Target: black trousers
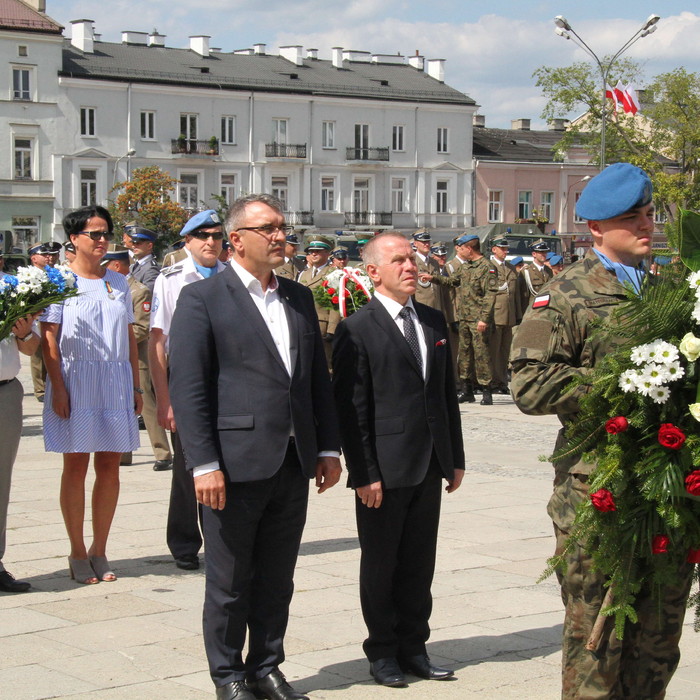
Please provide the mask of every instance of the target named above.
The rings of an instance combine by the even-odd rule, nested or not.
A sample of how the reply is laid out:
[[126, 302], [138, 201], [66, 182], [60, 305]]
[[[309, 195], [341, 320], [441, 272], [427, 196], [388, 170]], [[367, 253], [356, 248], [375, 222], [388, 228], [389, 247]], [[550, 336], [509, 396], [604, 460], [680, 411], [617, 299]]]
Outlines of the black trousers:
[[[215, 685], [220, 686], [238, 680], [262, 678], [284, 661], [283, 642], [293, 590], [293, 576], [307, 510], [309, 482], [302, 472], [294, 447], [289, 447], [281, 467], [273, 477], [259, 481], [228, 483], [226, 507], [222, 510], [202, 509], [207, 562], [204, 613], [204, 639], [211, 675]], [[247, 631], [249, 635], [247, 657], [242, 659]]]
[[368, 508], [356, 497], [356, 517], [361, 550], [360, 579], [360, 592], [362, 612], [369, 635], [363, 644], [364, 651], [370, 662], [389, 657], [398, 658], [424, 654], [426, 650], [425, 644], [430, 635], [429, 620], [432, 609], [431, 586], [434, 572], [442, 483], [442, 475], [434, 458], [424, 480], [417, 486], [384, 490], [382, 505], [378, 508]]
[[202, 536], [200, 531], [201, 511], [196, 499], [192, 472], [186, 469], [183, 449], [177, 432], [171, 432], [173, 447], [173, 465], [170, 498], [166, 531], [166, 539], [168, 548], [175, 559], [197, 555], [202, 545]]

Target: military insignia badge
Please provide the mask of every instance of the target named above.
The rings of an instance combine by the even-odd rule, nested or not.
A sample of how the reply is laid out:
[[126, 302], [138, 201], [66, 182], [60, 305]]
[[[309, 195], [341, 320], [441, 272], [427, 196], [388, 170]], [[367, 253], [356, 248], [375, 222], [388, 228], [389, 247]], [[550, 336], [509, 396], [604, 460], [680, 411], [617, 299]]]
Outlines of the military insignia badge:
[[144, 312], [149, 313], [151, 309], [151, 305], [150, 302], [143, 302], [142, 307]]
[[532, 307], [534, 309], [541, 308], [545, 308], [549, 306], [550, 298], [550, 294], [544, 294], [536, 297], [533, 302]]

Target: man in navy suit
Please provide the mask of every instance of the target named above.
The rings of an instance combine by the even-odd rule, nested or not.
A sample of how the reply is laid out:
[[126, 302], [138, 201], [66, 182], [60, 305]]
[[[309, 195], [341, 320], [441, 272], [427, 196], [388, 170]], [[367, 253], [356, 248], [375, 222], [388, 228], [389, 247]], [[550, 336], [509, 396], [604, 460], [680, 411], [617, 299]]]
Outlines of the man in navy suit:
[[[283, 641], [293, 589], [293, 574], [306, 515], [309, 478], [314, 478], [320, 494], [340, 479], [338, 428], [322, 341], [311, 292], [295, 282], [274, 276], [273, 269], [283, 263], [286, 229], [281, 202], [267, 195], [250, 195], [234, 202], [225, 223], [234, 254], [229, 266], [218, 275], [182, 288], [170, 331], [170, 396], [188, 467], [193, 470], [196, 495], [203, 507], [203, 527], [207, 561], [204, 612], [204, 641], [218, 700], [253, 700], [254, 696], [276, 700], [296, 700], [306, 698], [287, 683], [278, 666], [284, 661]], [[247, 632], [248, 654], [242, 657]]]
[[370, 671], [378, 684], [394, 687], [406, 686], [405, 670], [424, 679], [441, 680], [453, 677], [454, 671], [433, 666], [426, 651], [432, 602], [430, 590], [434, 571], [442, 478], [446, 479], [448, 494], [459, 488], [464, 474], [464, 456], [459, 412], [445, 319], [441, 312], [412, 300], [417, 281], [416, 258], [408, 240], [397, 232], [387, 232], [374, 237], [363, 250], [363, 261], [376, 290], [371, 301], [337, 327], [333, 359], [333, 385], [341, 426], [341, 438], [351, 487], [355, 489], [356, 516], [361, 549], [360, 588], [362, 611], [369, 635], [362, 646], [370, 662]]

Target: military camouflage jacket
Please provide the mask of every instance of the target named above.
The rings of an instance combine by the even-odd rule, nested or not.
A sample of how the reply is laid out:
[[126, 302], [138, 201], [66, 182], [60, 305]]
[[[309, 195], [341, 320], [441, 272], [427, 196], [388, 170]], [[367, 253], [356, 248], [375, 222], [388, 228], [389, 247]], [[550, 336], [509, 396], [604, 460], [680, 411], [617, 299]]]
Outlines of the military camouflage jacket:
[[493, 323], [493, 315], [495, 298], [498, 287], [498, 275], [493, 263], [483, 256], [476, 260], [464, 262], [450, 277], [433, 277], [433, 282], [439, 285], [458, 287], [457, 294], [460, 321], [473, 322], [483, 321], [488, 324]]
[[[556, 414], [564, 426], [577, 414], [579, 398], [586, 390], [585, 385], [571, 389], [570, 384], [574, 378], [587, 376], [601, 359], [614, 349], [615, 341], [608, 334], [592, 333], [592, 326], [595, 320], [609, 318], [617, 305], [627, 297], [624, 288], [612, 273], [605, 269], [594, 252], [590, 250], [583, 260], [574, 264], [555, 277], [530, 305], [515, 333], [511, 350], [512, 381], [511, 388], [516, 403], [523, 413], [535, 415]], [[587, 474], [595, 467], [572, 459], [557, 463], [556, 470]], [[555, 451], [564, 446], [563, 428], [556, 443]]]

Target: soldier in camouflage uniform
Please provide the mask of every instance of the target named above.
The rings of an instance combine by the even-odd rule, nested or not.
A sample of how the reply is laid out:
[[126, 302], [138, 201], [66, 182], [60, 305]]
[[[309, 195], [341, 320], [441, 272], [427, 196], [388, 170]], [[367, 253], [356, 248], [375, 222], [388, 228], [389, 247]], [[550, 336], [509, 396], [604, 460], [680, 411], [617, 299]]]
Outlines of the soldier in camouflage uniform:
[[[564, 429], [576, 416], [585, 385], [570, 389], [572, 378], [589, 376], [598, 362], [614, 348], [616, 340], [591, 330], [601, 320], [606, 321], [625, 296], [624, 282], [629, 282], [638, 290], [644, 275], [639, 263], [650, 253], [654, 227], [651, 182], [644, 172], [634, 166], [620, 163], [607, 168], [590, 182], [577, 203], [577, 215], [588, 220], [595, 247], [581, 260], [558, 275], [533, 301], [515, 335], [511, 355], [513, 395], [519, 408], [527, 414], [557, 414], [563, 426], [555, 446], [555, 452], [566, 445]], [[584, 648], [605, 596], [605, 576], [593, 569], [590, 555], [580, 544], [568, 554], [566, 573], [558, 573], [565, 610], [562, 657], [562, 697], [566, 699], [628, 698], [634, 700], [661, 698], [680, 658], [679, 643], [693, 567], [686, 564], [679, 577], [680, 585], [663, 589], [660, 610], [648, 590], [641, 590], [637, 598], [639, 623], [627, 623], [622, 642], [616, 638], [613, 619], [608, 617], [597, 654]], [[554, 488], [548, 507], [556, 537], [556, 554], [563, 550], [579, 503], [588, 497], [588, 479], [595, 466], [574, 457], [556, 462]]]
[[488, 345], [488, 338], [493, 322], [493, 315], [496, 291], [498, 286], [497, 273], [492, 263], [480, 253], [479, 236], [465, 234], [456, 240], [466, 258], [465, 262], [449, 277], [423, 275], [437, 286], [445, 286], [458, 287], [459, 349], [458, 372], [464, 386], [465, 402], [474, 402], [473, 381], [474, 376], [483, 389], [481, 405], [492, 405], [492, 373]]

